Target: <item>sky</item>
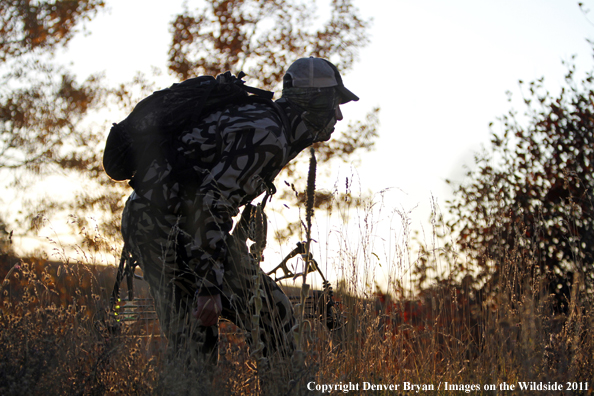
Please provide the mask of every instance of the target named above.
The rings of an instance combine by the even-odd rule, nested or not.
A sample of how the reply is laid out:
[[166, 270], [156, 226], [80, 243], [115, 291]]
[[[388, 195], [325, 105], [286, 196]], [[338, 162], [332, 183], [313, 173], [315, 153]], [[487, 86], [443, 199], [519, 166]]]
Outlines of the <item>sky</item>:
[[[371, 43], [359, 53], [359, 61], [343, 78], [347, 87], [362, 99], [343, 106], [344, 126], [351, 120], [360, 120], [375, 106], [380, 106], [380, 137], [373, 152], [362, 155], [358, 166], [342, 165], [333, 171], [338, 175], [355, 174], [361, 189], [376, 192], [387, 190], [385, 200], [389, 206], [401, 209], [408, 213], [413, 227], [425, 227], [434, 201], [445, 211], [445, 201], [451, 197], [452, 189], [444, 180], [463, 181], [464, 165], [471, 166], [474, 154], [490, 142], [489, 122], [494, 122], [497, 130], [496, 118], [512, 108], [522, 112], [518, 80], [530, 81], [544, 77], [546, 87], [553, 93], [562, 85], [566, 67], [561, 64], [575, 55], [578, 74], [588, 70], [592, 63], [592, 49], [586, 40], [594, 37], [594, 14], [584, 15], [575, 0], [353, 0], [365, 19], [372, 19]], [[182, 0], [120, 0], [107, 2], [111, 10], [100, 14], [87, 25], [88, 35], [74, 37], [67, 50], [55, 55], [71, 63], [80, 78], [101, 71], [111, 83], [128, 82], [137, 71], [148, 73], [154, 67], [166, 70], [167, 51], [170, 39], [169, 24], [174, 14], [181, 10]], [[584, 1], [586, 7], [594, 8], [594, 1]], [[174, 82], [165, 74], [163, 84]], [[513, 100], [509, 103], [506, 91], [511, 91]]]

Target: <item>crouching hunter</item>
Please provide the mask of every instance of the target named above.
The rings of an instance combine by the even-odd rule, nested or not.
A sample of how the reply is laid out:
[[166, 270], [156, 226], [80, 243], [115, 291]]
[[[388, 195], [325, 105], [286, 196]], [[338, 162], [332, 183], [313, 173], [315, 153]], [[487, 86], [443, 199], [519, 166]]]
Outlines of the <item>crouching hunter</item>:
[[264, 356], [276, 351], [286, 356], [293, 351], [293, 336], [291, 332], [295, 319], [290, 301], [273, 280], [264, 274], [247, 250], [244, 232], [233, 230], [233, 217], [239, 213], [239, 209], [270, 189], [273, 181], [285, 165], [313, 143], [329, 140], [337, 121], [342, 119], [340, 105], [359, 98], [345, 87], [337, 68], [328, 61], [318, 58], [302, 58], [292, 64], [284, 75], [282, 98], [270, 104], [257, 102], [224, 106], [202, 116], [197, 123], [178, 134], [175, 156], [183, 160], [171, 160], [171, 156], [156, 158], [144, 169], [138, 169], [131, 182], [134, 189], [125, 206], [122, 221], [122, 233], [127, 249], [143, 270], [145, 280], [149, 283], [162, 330], [167, 338], [171, 353], [189, 353], [189, 357], [216, 362], [218, 339], [218, 318], [223, 317], [246, 331], [248, 344], [252, 345], [252, 313], [249, 301], [253, 294], [254, 276], [259, 276], [263, 294], [259, 334], [264, 347]]

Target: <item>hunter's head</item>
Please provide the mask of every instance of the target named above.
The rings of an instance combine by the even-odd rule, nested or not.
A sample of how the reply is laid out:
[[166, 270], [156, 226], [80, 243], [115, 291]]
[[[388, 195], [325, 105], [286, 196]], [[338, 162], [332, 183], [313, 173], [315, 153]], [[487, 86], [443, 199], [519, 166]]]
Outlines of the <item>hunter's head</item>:
[[329, 139], [334, 129], [335, 123], [343, 118], [339, 105], [352, 101], [357, 101], [359, 98], [345, 87], [337, 67], [325, 59], [311, 57], [298, 59], [287, 70], [283, 80], [283, 92], [282, 97], [287, 99], [292, 104], [303, 110], [302, 118], [307, 127], [314, 133], [314, 141], [325, 141]]

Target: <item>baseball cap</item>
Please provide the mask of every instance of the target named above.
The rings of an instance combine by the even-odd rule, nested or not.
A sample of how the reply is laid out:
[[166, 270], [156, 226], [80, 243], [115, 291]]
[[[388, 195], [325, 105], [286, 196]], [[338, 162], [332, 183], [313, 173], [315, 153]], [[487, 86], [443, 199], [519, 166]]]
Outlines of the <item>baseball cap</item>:
[[285, 89], [290, 86], [300, 88], [317, 88], [336, 87], [341, 97], [341, 104], [351, 101], [356, 101], [360, 98], [345, 87], [339, 72], [335, 65], [325, 59], [310, 57], [308, 58], [301, 58], [290, 65], [285, 74], [284, 81]]

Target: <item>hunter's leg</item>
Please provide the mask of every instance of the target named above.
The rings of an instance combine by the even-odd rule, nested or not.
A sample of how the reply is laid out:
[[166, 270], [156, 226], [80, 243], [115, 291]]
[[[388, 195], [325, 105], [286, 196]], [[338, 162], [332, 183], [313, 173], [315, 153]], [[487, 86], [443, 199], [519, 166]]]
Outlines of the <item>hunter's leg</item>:
[[291, 331], [294, 324], [294, 318], [292, 306], [288, 298], [273, 280], [262, 271], [254, 260], [250, 258], [244, 240], [230, 236], [228, 258], [225, 268], [224, 285], [223, 312], [222, 316], [236, 324], [247, 332], [248, 342], [252, 348], [257, 347], [252, 338], [252, 319], [255, 312], [255, 305], [252, 299], [256, 290], [256, 278], [259, 276], [262, 302], [259, 321], [259, 337], [263, 344], [263, 355], [267, 356], [274, 352], [278, 352], [285, 357], [294, 351], [293, 338]]
[[142, 269], [144, 278], [149, 284], [162, 330], [168, 340], [169, 353], [173, 356], [187, 353], [188, 357], [192, 360], [204, 358], [205, 353], [210, 359], [217, 344], [218, 334], [218, 327], [206, 328], [198, 326], [192, 315], [195, 287], [195, 280], [192, 273], [187, 266], [183, 246], [184, 235], [179, 226], [179, 218], [173, 215], [162, 214], [147, 201], [133, 194], [128, 201], [124, 210], [122, 221], [122, 233], [126, 244]]

